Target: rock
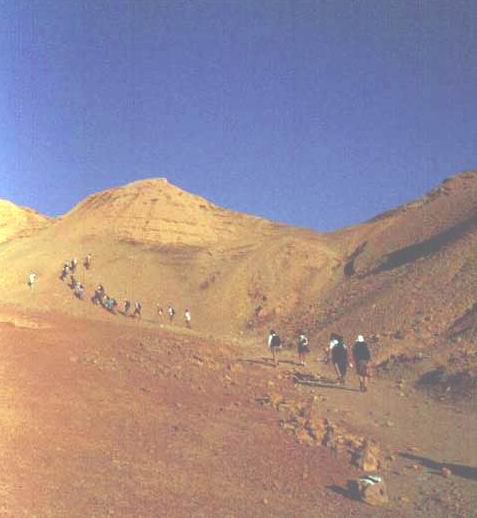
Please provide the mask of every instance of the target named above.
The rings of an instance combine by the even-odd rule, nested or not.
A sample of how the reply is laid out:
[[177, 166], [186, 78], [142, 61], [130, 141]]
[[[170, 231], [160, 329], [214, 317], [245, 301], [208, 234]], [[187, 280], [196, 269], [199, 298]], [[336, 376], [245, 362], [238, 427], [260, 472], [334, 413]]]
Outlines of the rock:
[[350, 493], [356, 498], [361, 500], [373, 506], [383, 506], [389, 503], [389, 499], [386, 485], [382, 477], [372, 475], [352, 481], [349, 481], [348, 485]]
[[379, 449], [375, 446], [369, 441], [365, 439], [362, 449], [357, 452], [356, 457], [354, 463], [358, 467], [367, 473], [371, 472], [375, 472], [379, 469], [380, 465], [379, 456]]
[[450, 477], [452, 475], [452, 471], [449, 469], [445, 467], [443, 467], [441, 471], [442, 476], [444, 476], [446, 478]]

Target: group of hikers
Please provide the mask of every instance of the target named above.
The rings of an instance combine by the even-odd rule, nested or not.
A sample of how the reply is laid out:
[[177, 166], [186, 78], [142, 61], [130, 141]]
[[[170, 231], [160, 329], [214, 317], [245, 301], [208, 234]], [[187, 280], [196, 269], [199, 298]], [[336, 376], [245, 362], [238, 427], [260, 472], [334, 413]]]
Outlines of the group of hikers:
[[[167, 309], [167, 318], [172, 325], [175, 319], [176, 311], [174, 307], [170, 303]], [[184, 321], [187, 328], [191, 329], [192, 327], [190, 310], [187, 307], [184, 312]], [[157, 304], [157, 315], [161, 321], [164, 317], [165, 313], [163, 307]]]
[[[118, 309], [119, 305], [115, 298], [107, 294], [104, 285], [100, 284], [96, 287], [91, 299], [92, 304], [101, 306], [112, 314], [120, 313], [125, 316], [140, 319], [142, 312], [142, 306], [141, 302], [137, 301], [133, 303], [127, 299], [124, 300], [122, 309]], [[74, 295], [80, 300], [84, 300], [85, 286], [75, 277], [78, 267], [78, 260], [74, 258], [64, 263], [59, 278], [64, 282], [69, 277], [69, 281], [68, 286], [74, 291]], [[170, 324], [174, 322], [176, 314], [175, 308], [170, 303], [166, 311]], [[184, 321], [187, 328], [192, 329], [191, 311], [187, 307], [184, 312]], [[92, 260], [92, 255], [88, 253], [82, 261], [85, 272], [91, 268]], [[28, 284], [31, 288], [38, 277], [33, 272], [28, 278]], [[157, 308], [157, 315], [162, 320], [165, 313], [162, 307], [158, 303]]]
[[[344, 384], [348, 368], [354, 366], [349, 356], [347, 347], [342, 336], [334, 333], [331, 333], [330, 337], [325, 360], [333, 364], [337, 376], [337, 380], [340, 384]], [[368, 383], [371, 376], [370, 364], [371, 360], [371, 354], [369, 346], [362, 335], [358, 335], [352, 349], [351, 354], [359, 380], [361, 393], [368, 391]], [[309, 342], [304, 332], [300, 330], [296, 339], [297, 351], [300, 365], [305, 366], [305, 356], [310, 353]], [[282, 341], [279, 335], [272, 329], [269, 334], [268, 339], [268, 346], [271, 351], [274, 365], [278, 366], [278, 351], [282, 349]]]

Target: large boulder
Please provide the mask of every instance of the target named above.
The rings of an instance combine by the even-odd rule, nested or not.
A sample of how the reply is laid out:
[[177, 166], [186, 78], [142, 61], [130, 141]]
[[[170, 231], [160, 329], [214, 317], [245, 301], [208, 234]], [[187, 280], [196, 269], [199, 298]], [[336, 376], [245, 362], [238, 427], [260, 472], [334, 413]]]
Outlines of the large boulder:
[[370, 475], [357, 480], [349, 481], [348, 486], [352, 496], [373, 506], [383, 506], [389, 504], [389, 499], [386, 485], [382, 477], [375, 475]]

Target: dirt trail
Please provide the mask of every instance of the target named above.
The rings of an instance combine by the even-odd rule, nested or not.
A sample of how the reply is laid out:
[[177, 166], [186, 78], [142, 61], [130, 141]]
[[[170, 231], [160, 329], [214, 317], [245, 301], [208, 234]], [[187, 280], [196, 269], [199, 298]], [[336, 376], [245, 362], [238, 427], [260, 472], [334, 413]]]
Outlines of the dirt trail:
[[[382, 376], [374, 377], [367, 393], [358, 392], [359, 383], [355, 372], [349, 372], [346, 385], [342, 387], [327, 382], [316, 386], [297, 384], [295, 389], [305, 400], [312, 393], [318, 400], [321, 414], [378, 443], [383, 449], [383, 456], [390, 460], [383, 473], [391, 493], [407, 516], [472, 516], [465, 510], [477, 508], [477, 410], [474, 403], [452, 404], [442, 403], [432, 399], [409, 383], [398, 387], [394, 381]], [[310, 361], [307, 367], [295, 367], [296, 372], [333, 380], [335, 375], [331, 366]], [[279, 371], [290, 373], [290, 363], [296, 361], [296, 355], [286, 351], [282, 356], [284, 363], [279, 366]], [[448, 467], [453, 474], [449, 479], [442, 476], [442, 467]], [[256, 355], [261, 351], [257, 347]]]
[[[178, 334], [119, 318], [112, 323], [72, 319], [51, 313], [43, 326], [32, 328], [1, 324], [0, 376], [2, 384], [0, 446], [3, 469], [0, 481], [2, 516], [21, 517], [148, 516], [324, 516], [398, 517], [403, 516], [460, 516], [457, 504], [469, 510], [474, 503], [476, 478], [456, 475], [447, 480], [418, 460], [398, 456], [405, 452], [437, 462], [463, 463], [469, 457], [461, 441], [452, 439], [457, 425], [468, 426], [473, 417], [433, 403], [428, 405], [420, 393], [402, 399], [386, 380], [377, 380], [368, 394], [329, 388], [312, 388], [293, 384], [290, 374], [299, 368], [290, 363], [294, 356], [285, 354], [289, 361], [275, 369], [262, 360], [263, 348], [208, 340], [185, 330]], [[298, 400], [316, 396], [319, 414], [375, 439], [397, 458], [383, 473], [390, 487], [391, 501], [387, 509], [376, 509], [350, 499], [344, 490], [347, 480], [360, 474], [341, 453], [336, 459], [328, 448], [304, 446], [278, 426], [282, 416], [273, 408], [257, 404], [258, 399], [272, 390]], [[435, 440], [446, 442], [446, 457], [426, 439], [433, 430]], [[413, 426], [412, 419], [419, 412], [420, 427]], [[26, 320], [41, 321], [36, 314]], [[408, 503], [399, 500], [400, 495], [410, 499]], [[419, 463], [418, 470], [408, 467]], [[248, 357], [252, 362], [237, 361]]]

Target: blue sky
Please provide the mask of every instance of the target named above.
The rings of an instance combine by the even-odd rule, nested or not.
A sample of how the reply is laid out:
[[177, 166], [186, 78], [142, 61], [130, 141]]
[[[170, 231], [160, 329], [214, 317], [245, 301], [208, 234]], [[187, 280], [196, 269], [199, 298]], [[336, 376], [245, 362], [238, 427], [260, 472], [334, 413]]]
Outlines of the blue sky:
[[88, 194], [143, 178], [158, 176], [225, 207], [297, 225], [326, 231], [357, 223], [423, 194], [451, 174], [477, 167], [477, 1], [441, 0], [333, 0], [329, 1], [287, 0], [150, 0], [2, 0], [0, 8], [0, 197], [54, 216], [65, 212]]

